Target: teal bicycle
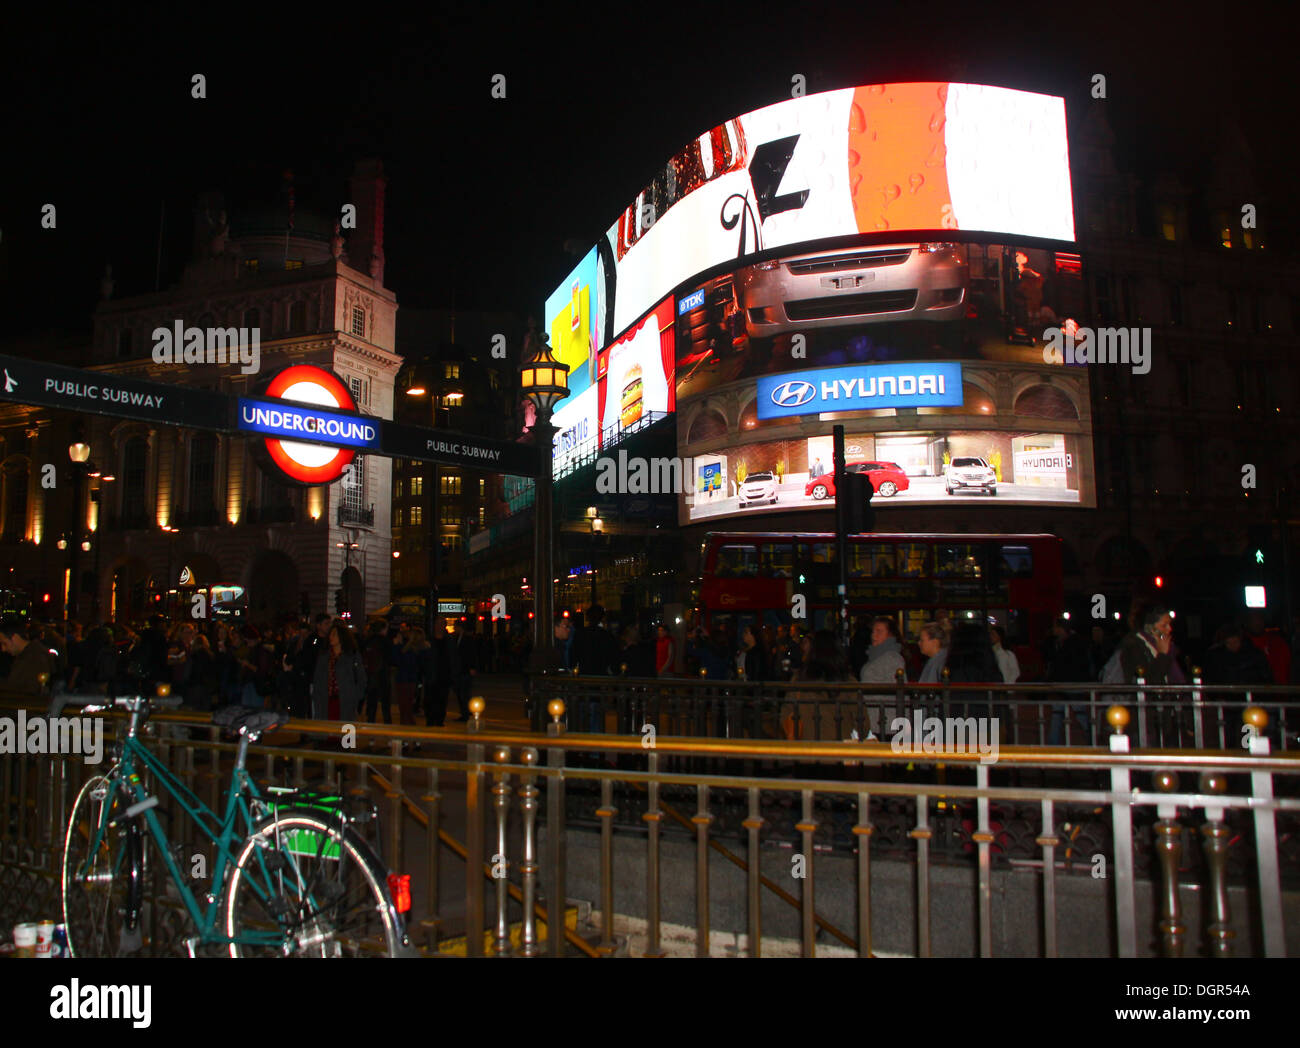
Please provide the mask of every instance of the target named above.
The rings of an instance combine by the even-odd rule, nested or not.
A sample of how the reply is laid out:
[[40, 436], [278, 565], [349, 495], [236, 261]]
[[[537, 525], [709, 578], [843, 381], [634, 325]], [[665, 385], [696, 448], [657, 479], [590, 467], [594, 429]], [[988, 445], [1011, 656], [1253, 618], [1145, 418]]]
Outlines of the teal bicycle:
[[[218, 816], [185, 786], [146, 745], [141, 733], [153, 707], [178, 707], [179, 698], [136, 696], [111, 699], [129, 718], [109, 772], [91, 777], [79, 792], [68, 820], [62, 866], [63, 916], [72, 956], [126, 956], [142, 949], [143, 913], [153, 858], [158, 856], [196, 932], [184, 942], [190, 957], [200, 948], [220, 955], [331, 958], [415, 956], [391, 891], [387, 869], [334, 797], [283, 788], [268, 788], [265, 798], [245, 767], [249, 746], [286, 719], [278, 713], [236, 706], [217, 711], [212, 720], [238, 735], [238, 749], [222, 816]], [[216, 847], [210, 889], [196, 891], [159, 817], [162, 794]], [[82, 712], [97, 712], [110, 708], [104, 697], [56, 696], [51, 717], [69, 702], [89, 701]], [[146, 771], [157, 792], [149, 793], [143, 778]]]

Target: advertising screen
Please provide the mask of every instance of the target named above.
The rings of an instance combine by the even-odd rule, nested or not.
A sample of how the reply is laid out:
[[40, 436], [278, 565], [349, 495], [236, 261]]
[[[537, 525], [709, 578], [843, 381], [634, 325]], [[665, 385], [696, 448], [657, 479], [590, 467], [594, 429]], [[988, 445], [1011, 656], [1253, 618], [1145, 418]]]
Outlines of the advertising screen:
[[580, 394], [595, 383], [595, 364], [597, 351], [606, 344], [602, 336], [605, 324], [603, 282], [597, 277], [600, 269], [597, 250], [593, 248], [545, 303], [544, 316], [553, 356], [569, 366], [568, 383], [572, 395]]
[[666, 300], [639, 325], [598, 355], [598, 379], [603, 434], [619, 434], [656, 413], [661, 415], [673, 411], [675, 406], [675, 350], [673, 301]]
[[557, 472], [582, 456], [619, 443], [625, 433], [639, 429], [676, 410], [676, 340], [672, 299], [665, 300], [632, 330], [595, 355], [592, 369], [593, 381], [560, 402], [551, 419], [557, 430], [554, 446], [554, 465]]
[[[847, 431], [845, 441], [846, 469], [867, 474], [874, 489], [873, 508], [906, 503], [962, 503], [997, 500], [1076, 504], [1080, 503], [1079, 437], [1073, 434], [1005, 431], [929, 431], [858, 433]], [[709, 476], [709, 484], [697, 483], [694, 495], [685, 498], [685, 522], [757, 511], [832, 507], [835, 496], [832, 438], [829, 434], [753, 443], [695, 457], [693, 464], [696, 477]]]
[[625, 330], [659, 300], [695, 275], [745, 257], [831, 238], [868, 235], [883, 240], [898, 234], [901, 243], [953, 230], [1072, 242], [1074, 233], [1064, 101], [1058, 97], [989, 86], [928, 82], [861, 86], [795, 98], [734, 118], [704, 133], [672, 157], [609, 229], [602, 242], [548, 300], [545, 319], [556, 347], [567, 331], [589, 330], [599, 351], [606, 336]]
[[590, 386], [585, 391], [560, 401], [552, 416], [552, 423], [556, 430], [553, 445], [554, 450], [553, 461], [554, 469], [559, 472], [581, 457], [599, 448], [599, 430], [597, 388]]
[[1006, 244], [913, 243], [865, 248], [813, 251], [744, 267], [708, 280], [677, 298], [678, 400], [683, 400], [729, 382], [811, 369], [903, 361], [952, 360], [1044, 365], [1044, 333], [1087, 322], [1081, 262], [1077, 254]]

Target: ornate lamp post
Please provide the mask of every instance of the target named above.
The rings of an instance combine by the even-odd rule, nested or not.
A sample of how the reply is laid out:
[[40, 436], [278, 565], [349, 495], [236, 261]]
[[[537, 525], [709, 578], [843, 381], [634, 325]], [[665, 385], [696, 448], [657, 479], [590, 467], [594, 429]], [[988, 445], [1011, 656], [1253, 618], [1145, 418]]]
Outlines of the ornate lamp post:
[[536, 409], [536, 419], [533, 431], [540, 458], [535, 501], [535, 557], [533, 577], [537, 582], [535, 589], [534, 646], [531, 660], [534, 670], [551, 664], [554, 645], [554, 585], [546, 581], [553, 578], [552, 496], [553, 492], [553, 444], [555, 429], [551, 422], [552, 405], [568, 395], [567, 379], [569, 367], [552, 357], [547, 335], [531, 329], [526, 337], [520, 372], [521, 393]]

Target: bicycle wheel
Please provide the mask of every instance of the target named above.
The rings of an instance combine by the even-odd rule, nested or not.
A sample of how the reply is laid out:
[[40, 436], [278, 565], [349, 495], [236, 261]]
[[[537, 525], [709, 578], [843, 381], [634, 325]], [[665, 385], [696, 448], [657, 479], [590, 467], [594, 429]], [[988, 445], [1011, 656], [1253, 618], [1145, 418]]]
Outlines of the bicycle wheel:
[[235, 855], [222, 906], [224, 932], [232, 941], [229, 947], [231, 957], [263, 956], [332, 958], [347, 957], [394, 957], [406, 946], [403, 922], [387, 892], [386, 870], [369, 845], [352, 828], [310, 809], [286, 809], [259, 822]]
[[110, 957], [136, 952], [141, 948], [139, 925], [132, 929], [125, 929], [127, 909], [139, 910], [144, 872], [141, 841], [136, 828], [109, 825], [127, 806], [115, 780], [101, 775], [88, 780], [76, 798], [68, 821], [62, 864], [63, 922], [66, 928], [70, 955], [77, 957]]

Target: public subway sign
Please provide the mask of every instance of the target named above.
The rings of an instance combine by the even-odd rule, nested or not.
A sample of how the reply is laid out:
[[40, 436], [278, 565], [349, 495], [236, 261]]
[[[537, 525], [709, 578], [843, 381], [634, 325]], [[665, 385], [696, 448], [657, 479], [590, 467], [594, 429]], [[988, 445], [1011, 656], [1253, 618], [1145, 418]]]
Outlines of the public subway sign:
[[540, 459], [536, 445], [498, 440], [454, 431], [429, 429], [385, 420], [380, 425], [380, 441], [384, 453], [392, 457], [404, 457], [452, 466], [476, 468], [495, 473], [534, 477], [538, 475]]
[[817, 369], [758, 378], [757, 413], [759, 420], [828, 413], [892, 408], [962, 406], [963, 400], [961, 364], [953, 362], [933, 363], [898, 363]]
[[356, 406], [346, 387], [333, 372], [310, 365], [292, 365], [275, 375], [263, 394], [264, 399], [238, 398], [236, 427], [241, 431], [266, 436], [265, 449], [275, 466], [294, 482], [315, 485], [330, 483], [340, 478], [358, 450], [378, 449], [380, 436], [378, 421], [355, 414]]
[[218, 394], [127, 377], [106, 371], [93, 371], [45, 363], [41, 361], [0, 355], [0, 400], [63, 409], [73, 412], [116, 416], [154, 423], [222, 430], [228, 426], [228, 398]]

